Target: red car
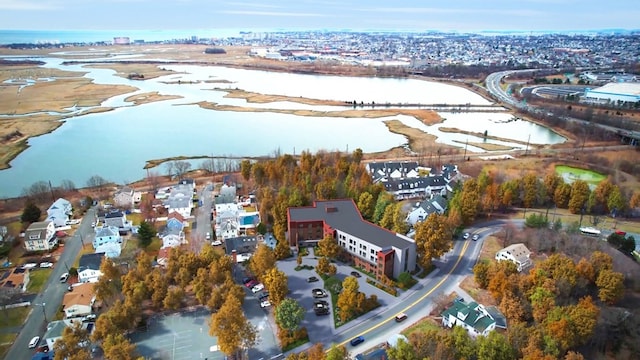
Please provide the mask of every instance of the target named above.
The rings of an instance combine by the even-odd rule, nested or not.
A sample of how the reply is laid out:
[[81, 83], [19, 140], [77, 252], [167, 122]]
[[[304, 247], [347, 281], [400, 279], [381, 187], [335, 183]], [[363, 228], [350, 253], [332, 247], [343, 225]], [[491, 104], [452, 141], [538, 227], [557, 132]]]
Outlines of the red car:
[[248, 288], [252, 288], [259, 283], [255, 280], [252, 280], [247, 283], [244, 285]]

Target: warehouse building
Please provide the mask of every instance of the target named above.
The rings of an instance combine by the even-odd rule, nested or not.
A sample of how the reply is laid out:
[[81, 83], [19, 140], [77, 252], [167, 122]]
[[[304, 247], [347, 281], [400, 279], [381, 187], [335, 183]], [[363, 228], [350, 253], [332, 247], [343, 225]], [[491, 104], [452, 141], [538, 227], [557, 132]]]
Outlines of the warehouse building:
[[636, 82], [626, 82], [622, 83], [609, 83], [603, 86], [593, 89], [586, 89], [583, 97], [583, 101], [595, 103], [608, 103], [629, 102], [633, 103], [640, 102], [640, 83]]

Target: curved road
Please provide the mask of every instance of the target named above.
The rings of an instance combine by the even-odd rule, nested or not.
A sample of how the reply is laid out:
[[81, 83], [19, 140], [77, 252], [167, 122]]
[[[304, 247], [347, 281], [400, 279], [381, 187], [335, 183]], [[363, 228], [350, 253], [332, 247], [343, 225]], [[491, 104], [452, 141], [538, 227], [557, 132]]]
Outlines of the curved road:
[[[398, 333], [419, 319], [428, 315], [432, 311], [434, 301], [441, 293], [446, 294], [456, 290], [459, 283], [466, 277], [472, 274], [472, 269], [478, 258], [485, 237], [500, 230], [503, 224], [511, 222], [521, 226], [524, 220], [496, 220], [476, 225], [476, 227], [465, 229], [468, 233], [481, 235], [478, 241], [466, 240], [454, 240], [453, 249], [441, 258], [434, 261], [437, 267], [435, 271], [424, 279], [420, 280], [409, 293], [402, 296], [396, 304], [364, 316], [356, 320], [351, 324], [339, 329], [339, 333], [331, 335], [321, 341], [327, 348], [331, 344], [344, 345], [354, 355], [385, 342], [393, 335]], [[366, 339], [365, 344], [353, 347], [349, 344], [349, 340], [360, 335]], [[395, 316], [402, 312], [408, 315], [408, 321], [400, 323], [395, 322]], [[301, 349], [296, 349], [298, 353]]]

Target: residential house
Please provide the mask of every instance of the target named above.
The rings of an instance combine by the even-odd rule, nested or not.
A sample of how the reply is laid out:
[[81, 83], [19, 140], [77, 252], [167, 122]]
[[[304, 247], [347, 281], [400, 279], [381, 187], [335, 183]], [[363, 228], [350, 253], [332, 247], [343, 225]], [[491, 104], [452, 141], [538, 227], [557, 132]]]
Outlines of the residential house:
[[55, 227], [53, 222], [49, 220], [41, 222], [36, 222], [29, 225], [25, 232], [24, 243], [25, 249], [28, 251], [47, 251], [53, 249], [58, 244], [58, 240], [55, 234]]
[[122, 186], [124, 187], [119, 188], [114, 195], [114, 204], [118, 207], [129, 209], [134, 206], [134, 195], [135, 193], [133, 189], [127, 186]]
[[47, 326], [47, 330], [43, 336], [43, 339], [46, 343], [49, 349], [54, 349], [54, 344], [57, 340], [62, 338], [62, 335], [65, 328], [69, 326], [68, 322], [63, 320], [51, 321]]
[[399, 200], [421, 198], [429, 198], [432, 196], [437, 195], [446, 196], [447, 192], [447, 181], [445, 177], [441, 175], [430, 175], [425, 177], [416, 177], [399, 179], [383, 180], [382, 183], [385, 187], [386, 191], [394, 195], [395, 199]]
[[255, 251], [258, 244], [258, 240], [256, 236], [241, 236], [229, 238], [225, 240], [225, 253], [230, 256], [235, 263], [240, 263], [249, 260]]
[[79, 261], [78, 274], [78, 280], [83, 283], [90, 282], [96, 282], [102, 274], [100, 270], [100, 266], [104, 258], [105, 253], [95, 253], [91, 254], [86, 254], [82, 255]]
[[92, 244], [95, 249], [102, 245], [109, 243], [115, 243], [119, 245], [123, 242], [122, 238], [117, 227], [113, 226], [103, 226], [95, 228], [95, 236]]
[[167, 217], [166, 227], [171, 230], [173, 230], [182, 231], [187, 224], [187, 223], [182, 215], [178, 212], [171, 212]]
[[495, 258], [496, 260], [501, 261], [505, 260], [513, 262], [517, 266], [517, 270], [520, 272], [528, 268], [531, 264], [530, 255], [531, 253], [527, 247], [522, 243], [516, 243], [502, 249], [496, 253]]
[[97, 246], [94, 251], [96, 253], [104, 253], [105, 257], [110, 258], [115, 258], [120, 256], [122, 251], [122, 245], [118, 243], [104, 243], [104, 244]]
[[168, 209], [168, 213], [174, 212], [178, 212], [185, 219], [191, 217], [191, 211], [193, 207], [193, 198], [194, 188], [192, 184], [187, 183], [185, 184], [179, 184], [171, 188], [171, 191], [167, 199], [163, 202], [164, 206]]
[[172, 247], [164, 247], [159, 250], [157, 257], [157, 264], [166, 268]]
[[127, 220], [126, 213], [120, 210], [116, 210], [108, 212], [104, 216], [103, 224], [108, 227], [116, 227], [120, 231], [128, 231], [132, 226], [132, 221]]
[[494, 330], [496, 326], [496, 322], [484, 306], [475, 302], [464, 303], [466, 302], [455, 300], [452, 306], [445, 310], [442, 314], [442, 325], [451, 328], [455, 326], [461, 326], [466, 330], [471, 337], [476, 337], [480, 335], [487, 336], [490, 332]]
[[218, 195], [215, 196], [215, 204], [230, 204], [235, 202], [237, 197], [237, 189], [235, 185], [229, 185], [225, 182], [220, 189]]
[[0, 278], [0, 286], [5, 293], [18, 292], [25, 292], [27, 288], [30, 278], [30, 271], [31, 270], [17, 267], [12, 270], [6, 271], [2, 274], [2, 278]]
[[185, 244], [187, 243], [184, 232], [177, 230], [166, 229], [164, 233], [160, 235], [162, 242], [162, 248], [171, 248], [180, 246], [181, 244]]
[[58, 198], [47, 210], [47, 220], [52, 221], [55, 227], [61, 227], [66, 226], [70, 218], [73, 214], [72, 204], [67, 200], [62, 198]]
[[400, 179], [418, 177], [420, 168], [418, 162], [414, 161], [404, 161], [402, 162], [392, 161], [386, 162], [371, 162], [366, 164], [366, 169], [374, 181], [375, 182], [385, 179]]
[[384, 276], [397, 279], [402, 272], [410, 272], [416, 269], [416, 242], [404, 235], [395, 233], [363, 219], [353, 200], [349, 199], [337, 200], [315, 201], [312, 206], [302, 207], [289, 207], [287, 213], [288, 237], [289, 244], [296, 247], [315, 244], [328, 235], [333, 237], [344, 250], [350, 255], [356, 266], [363, 268], [367, 271], [375, 274], [376, 278]]
[[82, 283], [72, 287], [72, 291], [65, 293], [62, 303], [64, 312], [67, 319], [75, 318], [85, 316], [93, 313], [93, 306], [96, 299], [95, 296], [95, 284], [91, 283]]
[[227, 219], [220, 224], [216, 224], [215, 228], [216, 232], [216, 239], [224, 240], [230, 238], [236, 237], [240, 235], [239, 228], [237, 221], [233, 219]]
[[413, 210], [408, 213], [406, 220], [409, 225], [413, 227], [419, 222], [424, 221], [427, 217], [433, 213], [442, 214], [446, 211], [447, 205], [447, 201], [441, 195], [437, 195], [430, 199], [421, 201], [417, 205]]

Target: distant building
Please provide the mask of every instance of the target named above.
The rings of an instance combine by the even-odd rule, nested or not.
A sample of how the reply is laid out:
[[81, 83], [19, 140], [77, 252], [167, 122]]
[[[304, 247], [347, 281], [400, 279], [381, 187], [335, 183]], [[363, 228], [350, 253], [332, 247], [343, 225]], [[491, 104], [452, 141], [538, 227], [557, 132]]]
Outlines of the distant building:
[[113, 40], [113, 44], [116, 45], [129, 45], [130, 43], [130, 38], [128, 37], [114, 37]]
[[594, 89], [586, 89], [583, 98], [584, 101], [589, 102], [612, 103], [614, 104], [618, 102], [629, 102], [633, 103], [640, 102], [640, 83], [630, 82], [621, 82], [619, 83], [609, 83]]

